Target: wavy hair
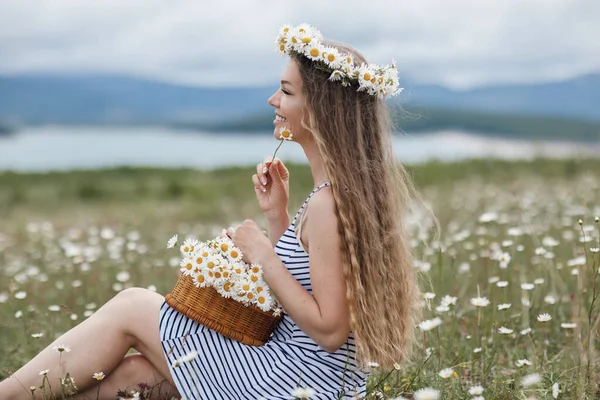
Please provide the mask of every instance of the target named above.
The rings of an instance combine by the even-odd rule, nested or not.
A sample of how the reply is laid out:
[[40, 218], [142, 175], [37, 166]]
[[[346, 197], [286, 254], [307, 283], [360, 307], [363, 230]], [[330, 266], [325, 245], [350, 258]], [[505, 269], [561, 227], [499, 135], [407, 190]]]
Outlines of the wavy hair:
[[[386, 368], [409, 359], [414, 340], [416, 324], [420, 321], [421, 299], [413, 269], [414, 257], [405, 221], [412, 199], [419, 196], [408, 173], [395, 157], [392, 146], [392, 129], [390, 111], [384, 101], [357, 89], [357, 83], [346, 87], [328, 80], [330, 73], [319, 68], [318, 64], [294, 52], [291, 57], [299, 66], [306, 109], [301, 124], [314, 136], [330, 180], [336, 207], [343, 259], [343, 267], [350, 313], [350, 325], [356, 340], [356, 359], [361, 366], [373, 361]], [[358, 51], [346, 44], [327, 42], [326, 44], [353, 55], [357, 64], [366, 63], [365, 59]]]

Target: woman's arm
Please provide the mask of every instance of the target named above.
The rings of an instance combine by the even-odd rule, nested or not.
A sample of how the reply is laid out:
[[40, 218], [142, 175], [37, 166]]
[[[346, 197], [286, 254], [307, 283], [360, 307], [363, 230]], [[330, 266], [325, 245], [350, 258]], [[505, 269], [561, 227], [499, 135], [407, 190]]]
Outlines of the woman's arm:
[[268, 236], [273, 246], [274, 247], [290, 225], [290, 220], [288, 215], [287, 210], [283, 210], [280, 215], [274, 216], [267, 216], [268, 232]]
[[346, 288], [342, 268], [342, 259], [335, 206], [332, 196], [314, 196], [311, 201], [311, 222], [306, 227], [310, 246], [309, 264], [310, 268], [310, 276], [313, 294], [311, 295], [289, 272], [275, 253], [265, 254], [263, 259], [256, 261], [263, 265], [264, 278], [277, 297], [282, 306], [299, 327], [326, 351], [333, 352], [341, 347], [350, 333], [348, 305], [346, 295]]

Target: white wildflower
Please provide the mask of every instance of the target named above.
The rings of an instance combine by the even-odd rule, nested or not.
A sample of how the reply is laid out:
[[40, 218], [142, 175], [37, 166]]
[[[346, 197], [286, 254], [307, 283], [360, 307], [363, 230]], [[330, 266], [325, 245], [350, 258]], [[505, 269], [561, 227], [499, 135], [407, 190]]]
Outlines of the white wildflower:
[[484, 390], [485, 389], [481, 386], [474, 386], [469, 389], [468, 393], [473, 396], [476, 395], [482, 395]]
[[524, 387], [529, 387], [535, 385], [536, 385], [541, 382], [541, 377], [538, 373], [535, 373], [524, 376], [521, 380], [521, 385]]
[[446, 369], [442, 369], [438, 374], [441, 378], [445, 379], [449, 378], [453, 375], [454, 371], [452, 368], [444, 368]]
[[489, 305], [491, 303], [490, 302], [487, 298], [483, 297], [477, 297], [475, 298], [471, 298], [470, 300], [471, 304], [477, 307], [485, 307]]
[[304, 399], [308, 399], [309, 398], [315, 394], [315, 390], [311, 388], [297, 388], [292, 391], [291, 395], [295, 397], [296, 398]]
[[546, 313], [538, 315], [537, 320], [540, 322], [547, 322], [551, 320], [552, 318], [549, 314]]
[[430, 388], [424, 388], [416, 391], [413, 395], [414, 400], [436, 400], [438, 399], [440, 394], [439, 390], [434, 389]]
[[168, 240], [167, 244], [167, 248], [174, 248], [172, 247], [176, 246], [178, 240], [178, 236], [177, 234]]
[[442, 321], [439, 317], [435, 317], [435, 318], [431, 320], [427, 320], [420, 323], [418, 324], [419, 328], [423, 331], [429, 331], [441, 325]]

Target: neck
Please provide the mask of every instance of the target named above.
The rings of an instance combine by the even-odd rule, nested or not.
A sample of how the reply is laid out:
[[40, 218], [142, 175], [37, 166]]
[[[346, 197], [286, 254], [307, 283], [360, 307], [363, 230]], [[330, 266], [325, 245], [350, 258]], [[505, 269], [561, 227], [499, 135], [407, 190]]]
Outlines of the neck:
[[301, 144], [309, 163], [314, 183], [314, 189], [325, 182], [329, 182], [329, 177], [326, 172], [324, 166], [323, 160], [318, 150], [317, 144], [313, 139], [309, 142]]

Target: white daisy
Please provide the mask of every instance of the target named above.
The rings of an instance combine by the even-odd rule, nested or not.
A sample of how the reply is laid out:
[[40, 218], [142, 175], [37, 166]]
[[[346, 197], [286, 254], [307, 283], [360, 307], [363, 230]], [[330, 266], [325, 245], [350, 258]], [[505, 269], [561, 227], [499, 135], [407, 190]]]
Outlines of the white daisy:
[[187, 276], [191, 276], [193, 272], [194, 268], [194, 262], [193, 258], [185, 256], [181, 261], [180, 264], [180, 272]]
[[513, 333], [513, 330], [505, 327], [500, 327], [498, 330], [498, 331], [500, 334], [504, 334], [508, 335]]
[[471, 298], [470, 300], [471, 304], [477, 307], [485, 307], [489, 305], [491, 303], [490, 302], [487, 298], [483, 297], [477, 297], [475, 298]]
[[439, 399], [440, 391], [432, 388], [424, 388], [418, 390], [414, 392], [413, 397], [416, 400], [435, 400]]
[[498, 310], [503, 310], [507, 309], [511, 307], [511, 304], [507, 303], [502, 303], [504, 304], [500, 304], [496, 307], [498, 307]]
[[535, 288], [534, 284], [530, 283], [522, 283], [521, 286], [522, 289], [527, 291], [532, 290]]
[[292, 391], [291, 395], [295, 397], [295, 398], [306, 399], [310, 398], [312, 396], [316, 393], [314, 389], [310, 388], [300, 388], [298, 387]]
[[279, 136], [280, 140], [285, 140], [292, 141], [293, 139], [293, 134], [290, 129], [289, 129], [286, 127], [281, 127], [279, 130]]
[[227, 254], [228, 259], [229, 257], [230, 262], [238, 262], [242, 261], [243, 255], [240, 249], [234, 246], [232, 246], [229, 250]]
[[471, 395], [482, 395], [484, 390], [485, 389], [481, 386], [474, 386], [470, 388], [468, 392]]
[[266, 311], [270, 310], [272, 308], [273, 302], [272, 298], [270, 295], [269, 291], [261, 291], [263, 292], [257, 294], [256, 297], [256, 304], [261, 310]]
[[342, 60], [342, 56], [336, 48], [332, 47], [325, 47], [324, 51], [321, 56], [323, 61], [332, 69], [337, 69], [341, 66]]
[[577, 324], [575, 323], [561, 323], [561, 328], [566, 329], [575, 329], [577, 326]]
[[180, 246], [180, 250], [183, 256], [192, 256], [195, 252], [199, 245], [199, 244], [198, 240], [191, 238], [189, 238], [184, 241], [184, 243]]
[[546, 313], [538, 315], [537, 320], [540, 322], [547, 322], [551, 320], [552, 318], [549, 314]]
[[102, 372], [95, 372], [92, 377], [94, 377], [92, 378], [98, 381], [102, 381], [105, 377], [105, 374]]
[[531, 361], [530, 361], [526, 359], [518, 359], [515, 363], [516, 366], [520, 368], [521, 367], [526, 366], [530, 366], [532, 365]]
[[449, 378], [453, 375], [454, 371], [452, 368], [447, 368], [440, 370], [438, 374], [441, 378], [445, 379]]
[[167, 244], [167, 248], [173, 248], [177, 243], [178, 239], [178, 235], [177, 234], [168, 240]]
[[328, 79], [331, 81], [337, 81], [341, 80], [346, 77], [346, 74], [341, 70], [337, 69], [335, 70], [334, 70]]
[[442, 321], [439, 317], [435, 317], [434, 319], [423, 321], [422, 322], [418, 324], [419, 328], [423, 331], [429, 331], [441, 325]]
[[448, 306], [452, 305], [456, 305], [457, 299], [457, 297], [446, 295], [441, 300], [441, 305]]
[[526, 335], [530, 333], [531, 333], [532, 329], [529, 327], [526, 328], [522, 330], [521, 330], [520, 334], [522, 335]]
[[541, 377], [538, 373], [534, 373], [529, 375], [524, 376], [521, 380], [521, 385], [524, 387], [529, 387], [535, 385], [536, 385], [541, 382]]
[[71, 351], [69, 347], [66, 345], [56, 345], [52, 348], [59, 354], [64, 352], [66, 353]]

